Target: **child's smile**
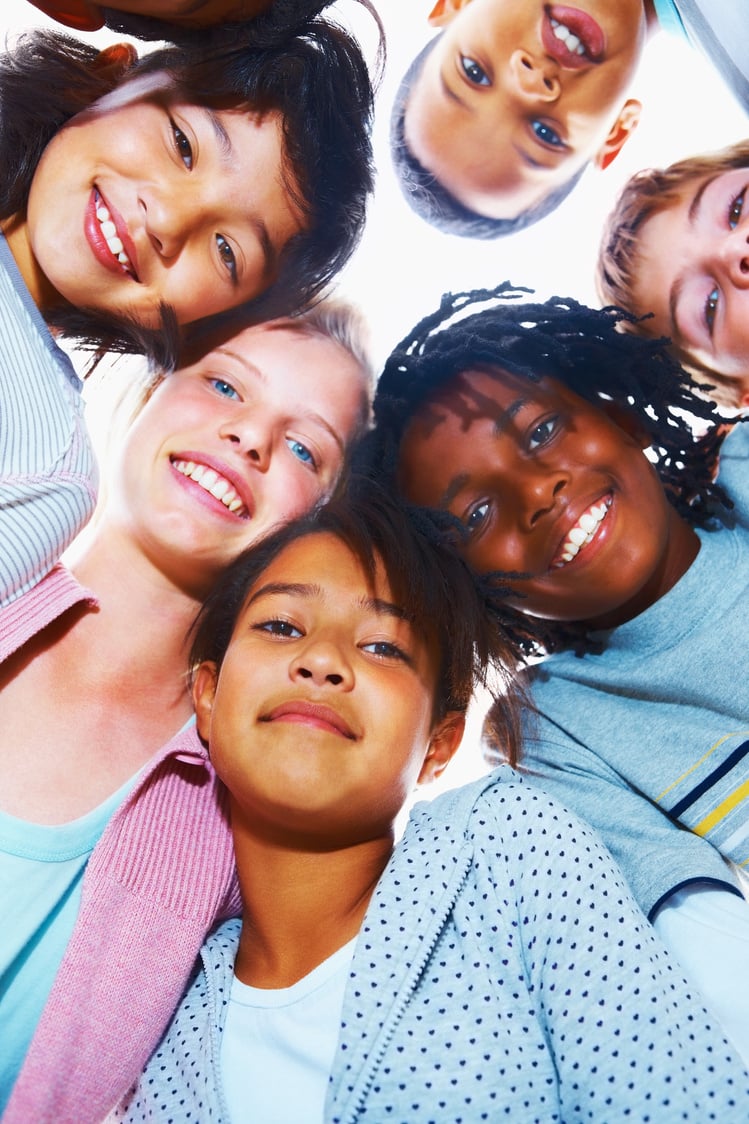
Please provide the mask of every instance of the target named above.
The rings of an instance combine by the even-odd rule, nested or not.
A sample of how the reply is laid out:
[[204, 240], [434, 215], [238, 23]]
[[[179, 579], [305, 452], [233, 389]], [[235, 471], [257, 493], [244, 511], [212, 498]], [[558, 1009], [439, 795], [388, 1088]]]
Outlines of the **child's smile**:
[[616, 423], [603, 410], [578, 397], [553, 378], [536, 383], [502, 373], [465, 372], [417, 413], [404, 437], [400, 473], [405, 492], [418, 503], [446, 508], [458, 517], [467, 532], [464, 554], [481, 571], [519, 575], [510, 582], [519, 595], [509, 602], [529, 615], [606, 626], [637, 615], [669, 589], [685, 570], [698, 550], [696, 536], [669, 504], [657, 474], [642, 450], [642, 442]]

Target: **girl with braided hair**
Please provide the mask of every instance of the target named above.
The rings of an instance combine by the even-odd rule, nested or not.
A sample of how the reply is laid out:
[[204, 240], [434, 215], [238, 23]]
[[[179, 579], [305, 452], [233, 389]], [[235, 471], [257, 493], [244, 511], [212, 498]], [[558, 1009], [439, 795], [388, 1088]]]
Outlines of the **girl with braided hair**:
[[[624, 870], [640, 903], [695, 978], [742, 1052], [749, 1059], [749, 995], [736, 997], [737, 964], [746, 961], [749, 914], [730, 864], [749, 862], [749, 804], [743, 799], [749, 753], [747, 676], [725, 654], [743, 651], [748, 587], [749, 535], [731, 501], [733, 466], [746, 458], [743, 426], [730, 433], [731, 469], [716, 483], [714, 470], [723, 432], [714, 405], [701, 398], [662, 343], [617, 331], [622, 314], [555, 298], [540, 304], [518, 299], [525, 294], [507, 286], [447, 297], [390, 356], [377, 389], [375, 457], [395, 475], [409, 499], [434, 509], [466, 558], [504, 587], [505, 614], [533, 692], [519, 768], [596, 826]], [[489, 738], [493, 759], [506, 758], [501, 740]]]

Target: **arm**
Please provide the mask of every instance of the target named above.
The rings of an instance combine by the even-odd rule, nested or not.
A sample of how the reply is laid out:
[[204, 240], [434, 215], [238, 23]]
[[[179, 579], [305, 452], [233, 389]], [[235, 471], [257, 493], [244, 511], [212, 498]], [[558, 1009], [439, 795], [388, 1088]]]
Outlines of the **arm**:
[[79, 381], [67, 357], [58, 348], [19, 279], [15, 265], [4, 239], [0, 241], [0, 609], [32, 587], [49, 571], [90, 516], [95, 500], [96, 466], [85, 427]]
[[631, 785], [606, 761], [587, 746], [574, 740], [545, 719], [540, 718], [536, 735], [528, 738], [523, 763], [524, 779], [547, 792], [595, 829], [621, 869], [633, 895], [646, 915], [651, 919], [661, 902], [676, 888], [694, 880], [719, 885], [729, 892], [736, 889], [736, 878], [720, 852], [702, 837], [678, 827], [657, 804]]
[[715, 1015], [728, 1038], [749, 1067], [749, 976], [745, 968], [749, 962], [749, 904], [744, 898], [710, 886], [693, 884], [670, 895], [657, 912], [653, 920], [653, 927], [666, 946], [678, 961], [688, 980], [698, 988], [708, 1009]]
[[594, 834], [576, 818], [540, 792], [533, 792], [528, 799], [517, 793], [523, 817], [509, 816], [504, 831], [498, 815], [496, 830], [501, 831], [517, 907], [517, 922], [530, 995], [555, 1060], [563, 1118], [567, 1124], [577, 1121], [745, 1119], [749, 1106], [749, 1074], [683, 979], [631, 897], [614, 862]]

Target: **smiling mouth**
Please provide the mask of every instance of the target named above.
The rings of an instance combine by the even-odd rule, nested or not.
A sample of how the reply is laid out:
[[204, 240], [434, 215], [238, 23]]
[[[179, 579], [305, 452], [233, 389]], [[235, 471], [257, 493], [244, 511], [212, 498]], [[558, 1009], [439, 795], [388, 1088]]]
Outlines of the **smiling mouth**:
[[95, 214], [103, 238], [110, 252], [125, 272], [135, 280], [138, 280], [130, 259], [124, 249], [124, 245], [111, 218], [110, 211], [103, 202], [98, 191], [95, 191]]
[[233, 514], [240, 518], [245, 519], [249, 517], [248, 509], [230, 482], [224, 477], [213, 469], [199, 463], [189, 460], [171, 459], [171, 463], [176, 470], [197, 484], [219, 501]]
[[542, 33], [542, 38], [547, 51], [562, 67], [577, 69], [589, 63], [597, 64], [603, 60], [605, 49], [605, 36], [597, 21], [585, 11], [562, 4], [552, 4], [545, 7], [545, 20]]
[[609, 511], [613, 498], [609, 495], [589, 507], [579, 518], [575, 524], [568, 532], [551, 565], [550, 569], [560, 569], [573, 561], [583, 547], [587, 546], [591, 542], [598, 532]]
[[586, 55], [586, 50], [582, 40], [569, 29], [566, 25], [555, 19], [551, 18], [550, 23], [554, 37], [561, 41], [570, 53], [582, 57]]

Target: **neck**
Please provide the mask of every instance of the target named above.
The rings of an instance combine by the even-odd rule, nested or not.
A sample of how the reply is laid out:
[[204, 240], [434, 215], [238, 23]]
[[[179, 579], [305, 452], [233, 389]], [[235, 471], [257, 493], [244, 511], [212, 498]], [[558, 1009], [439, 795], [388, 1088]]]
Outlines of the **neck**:
[[257, 837], [233, 806], [232, 821], [238, 872], [244, 904], [242, 933], [234, 971], [242, 982], [266, 989], [292, 986], [359, 933], [370, 898], [392, 852], [392, 835], [334, 850], [287, 847]]
[[95, 521], [79, 538], [70, 553], [69, 565], [77, 580], [95, 593], [101, 605], [91, 634], [100, 658], [107, 660], [102, 666], [121, 669], [122, 675], [131, 671], [141, 679], [141, 690], [157, 697], [170, 684], [166, 698], [186, 697], [186, 673], [189, 647], [188, 632], [200, 604], [195, 598], [176, 586], [150, 562], [131, 537], [103, 517]]
[[60, 296], [50, 283], [38, 264], [29, 240], [28, 227], [25, 215], [17, 214], [5, 220], [0, 221], [0, 226], [25, 284], [34, 302], [41, 311], [60, 303]]

